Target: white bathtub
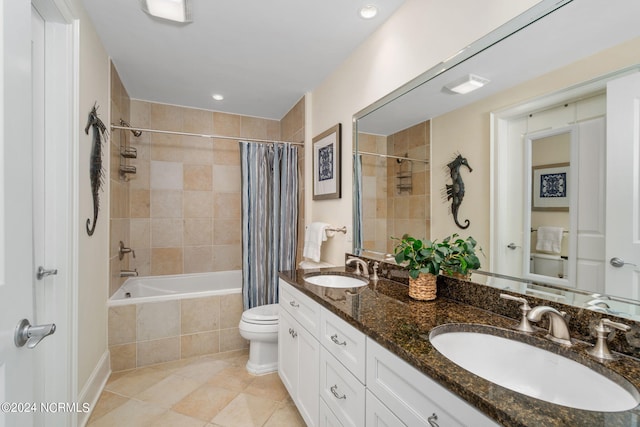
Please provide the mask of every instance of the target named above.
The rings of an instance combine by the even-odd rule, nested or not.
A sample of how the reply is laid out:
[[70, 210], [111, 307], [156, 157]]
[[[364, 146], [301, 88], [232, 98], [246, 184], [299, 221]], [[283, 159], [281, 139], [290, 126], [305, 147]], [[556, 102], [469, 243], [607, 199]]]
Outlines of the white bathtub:
[[161, 301], [241, 293], [242, 281], [242, 270], [237, 270], [216, 272], [191, 274], [156, 276], [134, 277], [127, 279], [108, 301], [108, 307]]

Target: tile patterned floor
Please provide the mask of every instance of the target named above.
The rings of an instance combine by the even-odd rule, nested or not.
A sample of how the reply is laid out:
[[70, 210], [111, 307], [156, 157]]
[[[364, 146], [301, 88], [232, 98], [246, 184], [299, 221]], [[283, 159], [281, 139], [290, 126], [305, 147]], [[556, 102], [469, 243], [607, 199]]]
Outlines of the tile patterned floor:
[[165, 426], [196, 427], [303, 427], [305, 424], [276, 373], [262, 376], [252, 376], [244, 369], [249, 354], [245, 351], [241, 351], [176, 361], [112, 374], [94, 409], [87, 426], [92, 427], [141, 427], [148, 426], [161, 427]]

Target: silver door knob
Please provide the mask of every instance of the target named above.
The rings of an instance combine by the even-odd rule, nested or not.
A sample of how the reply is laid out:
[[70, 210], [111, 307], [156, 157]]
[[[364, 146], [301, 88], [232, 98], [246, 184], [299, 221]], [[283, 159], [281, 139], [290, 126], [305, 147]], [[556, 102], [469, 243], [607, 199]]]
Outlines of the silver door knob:
[[614, 257], [610, 259], [610, 263], [613, 267], [620, 268], [624, 266], [625, 265], [629, 265], [636, 266], [636, 264], [628, 263], [624, 262], [624, 260], [618, 257]]
[[38, 325], [32, 326], [27, 319], [22, 319], [16, 327], [14, 337], [14, 342], [17, 347], [21, 347], [26, 344], [28, 348], [33, 349], [42, 339], [56, 332], [56, 324]]

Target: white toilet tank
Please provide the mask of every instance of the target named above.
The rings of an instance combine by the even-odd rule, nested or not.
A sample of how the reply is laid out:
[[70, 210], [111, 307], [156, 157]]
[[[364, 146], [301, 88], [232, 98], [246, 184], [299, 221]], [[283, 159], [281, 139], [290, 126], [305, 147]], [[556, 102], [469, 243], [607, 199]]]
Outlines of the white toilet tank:
[[531, 253], [532, 264], [532, 273], [551, 277], [566, 278], [566, 260], [557, 255], [538, 253]]

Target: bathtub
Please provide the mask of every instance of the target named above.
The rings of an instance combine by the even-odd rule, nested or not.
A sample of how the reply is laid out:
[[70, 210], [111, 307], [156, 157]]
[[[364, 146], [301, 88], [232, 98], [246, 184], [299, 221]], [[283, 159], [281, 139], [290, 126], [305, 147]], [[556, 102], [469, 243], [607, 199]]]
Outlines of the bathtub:
[[132, 277], [127, 279], [108, 301], [108, 307], [177, 299], [195, 298], [218, 295], [227, 295], [241, 292], [242, 280], [242, 270], [237, 270], [192, 274], [156, 276]]
[[121, 371], [188, 358], [235, 351], [246, 351], [249, 343], [240, 336], [238, 326], [243, 310], [241, 287], [241, 270], [207, 273], [129, 278], [108, 301], [108, 341], [112, 372]]

